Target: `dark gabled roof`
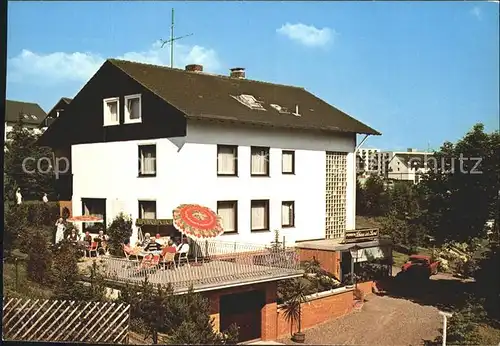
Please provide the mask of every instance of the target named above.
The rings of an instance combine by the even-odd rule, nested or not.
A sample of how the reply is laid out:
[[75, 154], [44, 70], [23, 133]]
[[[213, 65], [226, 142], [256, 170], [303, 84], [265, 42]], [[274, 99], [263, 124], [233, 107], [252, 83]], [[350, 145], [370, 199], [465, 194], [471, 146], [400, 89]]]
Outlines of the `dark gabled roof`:
[[[120, 69], [136, 81], [173, 106], [185, 113], [188, 118], [201, 119], [222, 120], [275, 127], [318, 130], [379, 135], [380, 133], [325, 102], [303, 88], [245, 79], [239, 79], [201, 72], [192, 72], [155, 65], [112, 59], [107, 60]], [[230, 96], [238, 96], [243, 94], [252, 95], [263, 104], [267, 111], [255, 110], [244, 105]], [[277, 104], [294, 112], [297, 105], [301, 116], [280, 113], [269, 104]]]
[[57, 118], [55, 111], [61, 108], [61, 106], [65, 107], [71, 103], [72, 99], [73, 98], [62, 97], [53, 107], [47, 114], [45, 118], [41, 124], [40, 122], [40, 127], [49, 127]]
[[47, 114], [45, 112], [38, 104], [34, 103], [24, 102], [20, 101], [6, 100], [5, 122], [14, 123], [22, 120], [24, 124], [38, 125], [44, 120]]

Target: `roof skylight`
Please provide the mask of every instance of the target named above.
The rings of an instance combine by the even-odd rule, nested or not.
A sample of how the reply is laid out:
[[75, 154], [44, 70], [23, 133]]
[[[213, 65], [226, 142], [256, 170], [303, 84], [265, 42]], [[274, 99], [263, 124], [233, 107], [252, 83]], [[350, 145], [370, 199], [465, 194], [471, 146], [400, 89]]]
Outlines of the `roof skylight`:
[[257, 100], [254, 96], [246, 94], [242, 94], [237, 96], [229, 95], [244, 105], [251, 109], [255, 110], [259, 110], [266, 111], [266, 109], [262, 106], [262, 102]]
[[37, 119], [37, 116], [36, 116], [32, 114], [31, 117], [33, 119]]

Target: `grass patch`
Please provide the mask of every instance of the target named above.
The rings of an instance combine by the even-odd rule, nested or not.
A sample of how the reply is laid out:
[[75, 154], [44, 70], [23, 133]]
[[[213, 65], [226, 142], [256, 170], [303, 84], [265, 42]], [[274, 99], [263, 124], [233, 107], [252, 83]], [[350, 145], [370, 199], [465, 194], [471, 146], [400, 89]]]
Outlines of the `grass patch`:
[[4, 263], [3, 272], [3, 283], [4, 295], [15, 298], [49, 299], [54, 294], [50, 288], [41, 285], [28, 279], [27, 274], [26, 266], [25, 262], [20, 261], [18, 264], [18, 288], [16, 291], [16, 267], [14, 263]]
[[400, 267], [407, 261], [409, 255], [399, 252], [393, 250], [392, 254], [393, 258], [393, 266]]

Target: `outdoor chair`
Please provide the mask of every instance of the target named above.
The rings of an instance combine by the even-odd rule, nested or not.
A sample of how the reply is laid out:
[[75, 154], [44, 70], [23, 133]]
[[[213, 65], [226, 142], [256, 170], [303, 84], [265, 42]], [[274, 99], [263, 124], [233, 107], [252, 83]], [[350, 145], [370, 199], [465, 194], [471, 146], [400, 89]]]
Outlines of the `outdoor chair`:
[[176, 253], [165, 253], [163, 256], [162, 265], [163, 263], [163, 268], [166, 269], [168, 265], [169, 266], [173, 266], [174, 269], [176, 269], [175, 254]]
[[183, 244], [180, 249], [178, 253], [178, 266], [182, 265], [181, 264], [184, 260], [189, 267], [189, 261], [188, 257], [189, 249], [189, 245], [187, 244]]
[[131, 252], [127, 252], [124, 248], [123, 250], [124, 254], [126, 258], [129, 261], [133, 261], [129, 258], [132, 256], [135, 256], [135, 261], [139, 261], [137, 253]]
[[86, 250], [88, 253], [90, 258], [92, 257], [92, 253], [93, 251], [96, 255], [97, 258], [98, 256], [98, 243], [96, 242], [91, 242], [91, 244], [86, 246]]
[[144, 270], [153, 269], [159, 265], [160, 263], [160, 255], [155, 255], [149, 254], [144, 257], [139, 266], [138, 271]]

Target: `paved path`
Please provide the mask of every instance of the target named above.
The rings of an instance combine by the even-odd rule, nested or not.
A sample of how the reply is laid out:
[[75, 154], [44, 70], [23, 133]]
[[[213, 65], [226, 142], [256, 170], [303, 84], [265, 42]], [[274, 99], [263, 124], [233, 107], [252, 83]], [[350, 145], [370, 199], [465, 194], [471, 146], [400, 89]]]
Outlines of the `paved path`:
[[[356, 312], [328, 322], [305, 331], [307, 344], [317, 344], [364, 345], [382, 345], [386, 346], [415, 345], [422, 345], [424, 340], [431, 340], [440, 334], [439, 329], [443, 324], [436, 308], [429, 306], [422, 306], [404, 299], [398, 299], [385, 296], [382, 297], [371, 295], [365, 303], [361, 312]], [[288, 338], [278, 341], [288, 344], [295, 344]]]

